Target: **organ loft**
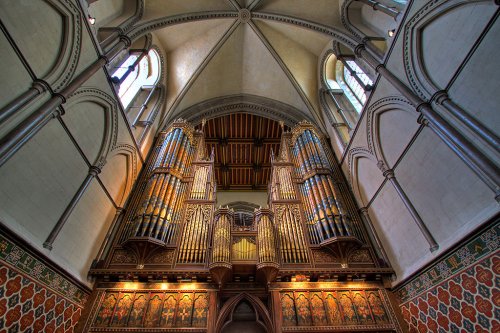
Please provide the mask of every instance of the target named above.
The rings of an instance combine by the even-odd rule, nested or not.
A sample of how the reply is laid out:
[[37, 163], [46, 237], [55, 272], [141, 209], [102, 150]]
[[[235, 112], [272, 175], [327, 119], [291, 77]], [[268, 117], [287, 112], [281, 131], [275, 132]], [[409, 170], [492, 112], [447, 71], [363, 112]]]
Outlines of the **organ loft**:
[[[282, 122], [268, 121], [276, 130], [274, 144], [255, 153], [270, 153], [264, 159], [270, 165], [252, 169], [253, 177], [265, 171], [267, 205], [258, 207], [241, 201], [237, 191], [232, 192], [233, 201], [225, 205], [218, 205], [218, 178], [223, 180], [232, 165], [221, 166], [219, 154], [225, 154], [224, 142], [214, 142], [206, 133], [223, 130], [204, 120], [195, 125], [178, 118], [159, 135], [126, 208], [117, 219], [89, 273], [96, 281], [94, 292], [79, 324], [84, 331], [97, 332], [295, 332], [359, 331], [400, 332], [400, 326], [391, 295], [385, 288], [393, 273], [374, 233], [370, 238], [365, 224], [358, 214], [352, 198], [327, 142], [314, 126], [305, 120], [289, 128]], [[229, 141], [240, 132], [251, 130], [231, 127], [225, 129]], [[259, 145], [256, 139], [250, 145]]]

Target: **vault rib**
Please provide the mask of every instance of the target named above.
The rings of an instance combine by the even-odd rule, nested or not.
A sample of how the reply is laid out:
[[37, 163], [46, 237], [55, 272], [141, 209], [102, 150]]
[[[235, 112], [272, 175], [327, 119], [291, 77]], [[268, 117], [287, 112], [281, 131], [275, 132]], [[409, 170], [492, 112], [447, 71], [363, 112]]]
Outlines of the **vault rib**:
[[205, 58], [201, 63], [177, 96], [172, 104], [165, 114], [164, 118], [161, 120], [159, 128], [163, 128], [166, 124], [166, 120], [169, 119], [171, 113], [174, 113], [176, 109], [191, 87], [199, 76], [217, 53], [233, 33], [239, 25], [241, 23], [236, 19], [232, 24], [218, 41]]
[[321, 126], [325, 131], [325, 126], [324, 122], [318, 114], [314, 107], [300, 85], [283, 60], [276, 51], [264, 35], [253, 21], [247, 22], [259, 39], [268, 50], [271, 54], [293, 86], [308, 109], [308, 110], [313, 116], [317, 124]]

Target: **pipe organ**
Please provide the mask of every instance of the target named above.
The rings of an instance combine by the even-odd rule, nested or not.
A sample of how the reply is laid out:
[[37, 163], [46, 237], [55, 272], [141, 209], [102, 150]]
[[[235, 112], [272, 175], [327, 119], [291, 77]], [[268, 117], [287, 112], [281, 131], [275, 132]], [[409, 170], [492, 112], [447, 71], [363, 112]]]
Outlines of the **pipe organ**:
[[353, 221], [350, 216], [344, 209], [344, 205], [338, 189], [339, 180], [335, 180], [332, 173], [332, 166], [328, 160], [327, 155], [329, 147], [322, 142], [314, 127], [307, 123], [301, 123], [294, 128], [291, 140], [292, 154], [298, 176], [302, 178], [299, 187], [304, 205], [304, 212], [310, 243], [330, 248], [341, 260], [343, 265], [347, 265], [348, 256], [354, 250], [362, 245], [364, 238], [357, 221]]
[[[160, 134], [120, 220], [112, 244], [106, 247], [104, 258], [93, 266], [90, 272], [98, 281], [90, 312], [84, 315], [85, 329], [94, 332], [117, 330], [124, 332], [153, 328], [157, 331], [219, 332], [238, 303], [235, 299], [242, 297], [259, 311], [257, 318], [269, 318], [266, 330], [277, 333], [297, 330], [310, 331], [309, 326], [322, 326], [322, 331], [340, 330], [347, 324], [350, 331], [382, 331], [393, 332], [399, 328], [382, 282], [393, 273], [392, 269], [382, 265], [370, 243], [332, 153], [324, 137], [310, 123], [302, 122], [289, 131], [282, 130], [279, 150], [276, 155], [271, 152], [267, 207], [254, 208], [252, 221], [250, 206], [230, 206], [216, 208], [217, 192], [215, 177], [214, 150], [209, 154], [205, 143], [204, 122], [196, 129], [184, 120], [177, 120]], [[242, 227], [240, 219], [243, 215], [248, 216]], [[238, 202], [238, 192], [234, 192], [235, 201]]]

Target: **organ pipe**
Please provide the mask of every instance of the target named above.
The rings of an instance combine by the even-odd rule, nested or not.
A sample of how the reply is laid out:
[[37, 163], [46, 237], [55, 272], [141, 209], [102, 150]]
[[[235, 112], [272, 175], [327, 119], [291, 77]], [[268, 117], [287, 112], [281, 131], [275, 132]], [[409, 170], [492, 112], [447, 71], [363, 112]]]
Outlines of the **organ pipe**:
[[[311, 225], [317, 224], [318, 228], [309, 227], [311, 239], [311, 242], [316, 243], [332, 238], [343, 237], [360, 237], [360, 230], [352, 225], [350, 218], [344, 209], [343, 201], [335, 184], [335, 181], [332, 175], [328, 156], [326, 151], [330, 148], [324, 146], [312, 127], [299, 124], [294, 130], [292, 154], [296, 157], [295, 161], [299, 163], [297, 166], [298, 170], [305, 171], [302, 175], [304, 182], [302, 186], [303, 192], [304, 204], [309, 207], [305, 210], [313, 213], [306, 214], [308, 224]], [[320, 235], [316, 235], [319, 231]]]
[[185, 201], [186, 207], [183, 217], [184, 222], [183, 229], [178, 255], [177, 263], [205, 264], [209, 258], [207, 258], [207, 253], [209, 246], [209, 233], [211, 232], [212, 218], [214, 207], [215, 188], [216, 189], [213, 170], [214, 156], [212, 151], [211, 157], [207, 155], [204, 139], [204, 135], [202, 131], [198, 131], [194, 133], [196, 143], [198, 148], [194, 154], [187, 156], [182, 155], [185, 162], [179, 164], [187, 163], [189, 167], [187, 180], [188, 184], [189, 192]]
[[143, 237], [165, 243], [167, 234], [171, 228], [173, 223], [174, 210], [182, 193], [180, 190], [180, 184], [185, 173], [185, 169], [180, 162], [184, 157], [194, 154], [193, 139], [193, 128], [184, 121], [178, 119], [166, 132], [161, 135], [147, 170], [145, 185], [136, 210], [131, 222], [132, 227], [129, 232], [128, 239], [133, 238], [139, 238]]

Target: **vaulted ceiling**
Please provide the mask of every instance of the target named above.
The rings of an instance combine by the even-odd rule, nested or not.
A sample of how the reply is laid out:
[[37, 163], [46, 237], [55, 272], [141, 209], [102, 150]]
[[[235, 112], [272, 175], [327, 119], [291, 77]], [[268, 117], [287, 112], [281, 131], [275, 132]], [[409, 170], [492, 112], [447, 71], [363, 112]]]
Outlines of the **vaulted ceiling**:
[[[334, 35], [347, 35], [341, 21], [342, 0], [168, 0], [146, 0], [142, 19], [136, 23], [129, 34], [134, 38], [151, 32], [153, 36], [153, 43], [165, 51], [167, 68], [166, 82], [167, 92], [161, 128], [180, 116], [199, 125], [202, 118], [208, 119], [206, 130], [209, 149], [214, 148], [216, 155], [216, 177], [221, 189], [266, 189], [270, 167], [270, 149], [278, 150], [281, 129], [276, 121], [282, 119], [287, 127], [305, 119], [324, 129], [319, 103], [320, 70], [323, 53], [332, 48]], [[254, 145], [257, 141], [266, 137], [262, 145]]]
[[288, 24], [282, 20], [268, 19], [267, 14], [275, 14], [292, 18], [301, 22], [311, 22], [339, 31], [343, 30], [340, 20], [341, 0], [315, 0], [312, 6], [310, 1], [294, 0], [147, 0], [145, 4], [144, 14], [135, 31], [152, 31], [157, 38], [156, 42], [167, 52], [167, 83], [166, 122], [183, 115], [183, 111], [210, 100], [227, 97], [258, 97], [279, 102], [291, 109], [301, 111], [297, 118], [307, 119], [322, 127], [318, 95], [320, 56], [325, 49], [331, 48], [332, 36], [295, 24]]

